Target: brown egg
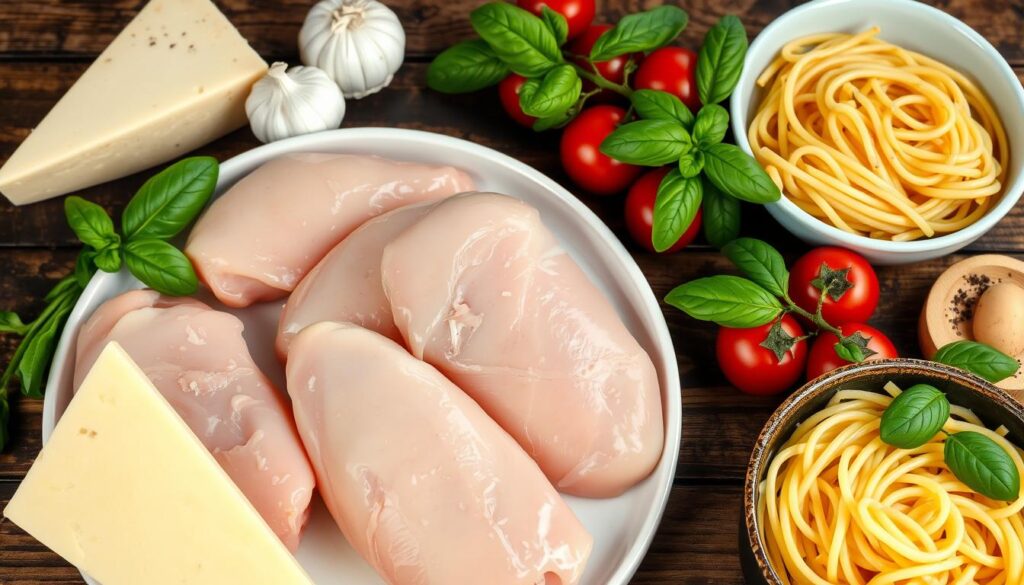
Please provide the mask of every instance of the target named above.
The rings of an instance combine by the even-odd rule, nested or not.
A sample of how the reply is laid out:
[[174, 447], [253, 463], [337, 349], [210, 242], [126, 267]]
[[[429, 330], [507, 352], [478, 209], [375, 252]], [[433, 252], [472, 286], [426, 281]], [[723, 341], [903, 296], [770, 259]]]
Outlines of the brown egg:
[[1012, 282], [1003, 282], [989, 287], [979, 299], [975, 309], [972, 327], [974, 337], [977, 341], [988, 344], [1011, 356], [1015, 356], [1024, 352], [1024, 288]]

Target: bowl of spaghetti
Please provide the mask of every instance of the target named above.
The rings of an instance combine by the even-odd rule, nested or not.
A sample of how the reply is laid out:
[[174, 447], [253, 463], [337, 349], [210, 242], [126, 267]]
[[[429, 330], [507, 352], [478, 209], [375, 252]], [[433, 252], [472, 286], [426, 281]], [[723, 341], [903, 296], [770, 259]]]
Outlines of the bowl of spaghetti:
[[738, 145], [756, 158], [784, 193], [782, 199], [767, 208], [785, 228], [811, 244], [836, 245], [856, 250], [876, 264], [900, 264], [944, 256], [976, 240], [1007, 214], [1024, 190], [1024, 87], [998, 51], [972, 28], [940, 10], [913, 0], [816, 0], [791, 10], [770, 24], [751, 44], [740, 80], [730, 100], [732, 127]]
[[[808, 383], [783, 403], [764, 426], [751, 456], [744, 491], [744, 525], [739, 536], [743, 567], [747, 583], [769, 585], [901, 585], [905, 583], [960, 584], [1018, 584], [1024, 582], [1024, 502], [1018, 482], [1015, 498], [1003, 501], [992, 500], [968, 487], [951, 469], [943, 453], [943, 443], [958, 433], [981, 433], [1008, 454], [1019, 475], [1024, 472], [1019, 446], [1024, 444], [1024, 407], [998, 388], [962, 370], [928, 361], [900, 359], [873, 361], [850, 365]], [[944, 393], [951, 406], [941, 432], [916, 448], [901, 450], [882, 441], [880, 429], [883, 412], [902, 390], [924, 383]]]

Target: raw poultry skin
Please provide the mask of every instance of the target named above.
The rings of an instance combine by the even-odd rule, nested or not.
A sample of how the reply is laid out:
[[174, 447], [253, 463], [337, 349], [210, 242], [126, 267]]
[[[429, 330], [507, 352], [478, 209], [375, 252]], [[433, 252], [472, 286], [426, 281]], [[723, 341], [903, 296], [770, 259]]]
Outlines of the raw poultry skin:
[[453, 194], [473, 189], [473, 183], [467, 174], [455, 168], [393, 161], [371, 156], [318, 153], [301, 153], [281, 156], [266, 163], [245, 177], [215, 201], [199, 220], [190, 235], [185, 250], [202, 279], [220, 301], [229, 306], [240, 307], [286, 296], [309, 270], [335, 245], [368, 219], [402, 206], [422, 201], [443, 199]]
[[276, 350], [279, 358], [284, 361], [292, 338], [304, 327], [322, 321], [350, 322], [386, 336], [396, 341], [402, 340], [391, 314], [391, 308], [381, 285], [380, 264], [384, 247], [399, 234], [427, 213], [435, 202], [424, 202], [398, 209], [372, 219], [355, 230], [324, 257], [302, 280], [290, 296], [281, 314], [276, 341]]
[[298, 547], [301, 531], [308, 517], [315, 478], [295, 428], [288, 404], [254, 363], [242, 336], [243, 325], [235, 316], [216, 310], [194, 299], [164, 297], [152, 290], [136, 290], [118, 296], [101, 305], [84, 325], [78, 337], [74, 386], [76, 390], [108, 341], [118, 341], [212, 454], [283, 542], [292, 552]]
[[390, 585], [448, 585], [482, 583], [490, 585], [570, 585], [578, 582], [592, 547], [592, 539], [535, 464], [512, 439], [467, 396], [431, 366], [410, 356], [404, 348], [377, 333], [352, 325], [327, 322], [306, 327], [292, 342], [287, 365], [287, 383], [298, 427], [316, 471], [320, 493], [348, 541]]
[[560, 491], [587, 497], [614, 497], [648, 476], [656, 465], [663, 450], [663, 422], [659, 382], [651, 360], [623, 324], [614, 309], [540, 221], [538, 211], [522, 201], [507, 196], [483, 193], [459, 195], [440, 203], [386, 247], [382, 259], [382, 280], [396, 323], [413, 355], [435, 366], [475, 400], [526, 449]]

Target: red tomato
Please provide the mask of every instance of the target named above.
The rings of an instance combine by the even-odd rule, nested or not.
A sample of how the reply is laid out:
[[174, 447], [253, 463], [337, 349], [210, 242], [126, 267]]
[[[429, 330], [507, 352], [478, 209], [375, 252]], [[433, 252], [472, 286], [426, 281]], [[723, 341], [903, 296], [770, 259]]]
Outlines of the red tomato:
[[[807, 358], [807, 343], [805, 339], [796, 342], [791, 350], [780, 361], [774, 352], [759, 345], [765, 340], [772, 325], [771, 323], [757, 327], [744, 329], [723, 327], [719, 329], [716, 345], [717, 362], [729, 382], [745, 393], [757, 395], [769, 395], [781, 392], [795, 385], [803, 371]], [[795, 318], [788, 314], [782, 318], [782, 329], [792, 337], [802, 337], [804, 332]]]
[[[669, 171], [669, 167], [662, 167], [648, 172], [641, 176], [630, 188], [625, 201], [625, 220], [627, 229], [636, 242], [649, 251], [655, 252], [652, 242], [653, 212], [658, 188], [663, 178]], [[671, 253], [680, 251], [692, 242], [696, 238], [702, 223], [702, 212], [699, 208], [696, 216], [689, 227], [675, 244], [664, 253]]]
[[568, 39], [572, 39], [584, 31], [594, 18], [595, 12], [595, 0], [517, 0], [517, 5], [541, 17], [542, 7], [546, 6], [565, 17], [568, 25]]
[[600, 152], [599, 148], [602, 141], [625, 119], [626, 111], [620, 107], [609, 105], [598, 105], [586, 109], [566, 126], [561, 138], [560, 149], [562, 165], [569, 177], [581, 187], [593, 193], [607, 195], [622, 191], [634, 180], [641, 171], [641, 167], [620, 162], [611, 158]]
[[[610, 60], [594, 63], [598, 71], [605, 79], [618, 84], [623, 83], [625, 66], [631, 56], [637, 62], [644, 57], [641, 52], [631, 55], [621, 55]], [[596, 40], [606, 31], [614, 27], [607, 24], [596, 24], [590, 26], [568, 46], [568, 50], [573, 54], [588, 56]], [[593, 87], [588, 80], [583, 82], [585, 86], [589, 84]]]
[[522, 86], [525, 82], [526, 78], [517, 74], [512, 73], [500, 82], [498, 86], [499, 97], [502, 105], [508, 115], [519, 124], [528, 127], [532, 127], [537, 118], [525, 114], [521, 108], [518, 94]]
[[[807, 379], [812, 380], [826, 373], [851, 363], [840, 357], [834, 350], [834, 345], [838, 342], [838, 338], [834, 333], [824, 332], [819, 335], [812, 345], [808, 359], [807, 370]], [[876, 352], [864, 361], [899, 357], [896, 348], [886, 335], [873, 327], [860, 323], [846, 323], [838, 327], [846, 337], [859, 331], [869, 341], [867, 347]]]
[[697, 53], [689, 49], [671, 46], [655, 50], [644, 59], [636, 73], [634, 84], [635, 89], [649, 89], [665, 91], [681, 99], [694, 113], [701, 107], [696, 81]]
[[811, 282], [818, 278], [822, 263], [834, 270], [849, 268], [847, 279], [854, 285], [836, 301], [830, 295], [826, 295], [822, 308], [822, 314], [825, 320], [831, 324], [846, 322], [863, 322], [869, 319], [877, 307], [879, 296], [879, 285], [876, 273], [865, 258], [854, 252], [845, 249], [833, 247], [820, 247], [812, 250], [803, 256], [792, 266], [789, 283], [789, 292], [794, 302], [807, 311], [814, 313], [821, 293]]

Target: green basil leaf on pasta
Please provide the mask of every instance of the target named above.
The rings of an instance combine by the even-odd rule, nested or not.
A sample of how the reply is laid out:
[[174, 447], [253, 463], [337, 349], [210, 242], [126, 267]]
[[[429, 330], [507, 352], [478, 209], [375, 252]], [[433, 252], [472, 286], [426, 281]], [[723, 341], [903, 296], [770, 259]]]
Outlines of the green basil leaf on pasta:
[[957, 478], [973, 490], [991, 499], [1001, 501], [1014, 501], [1020, 496], [1020, 478], [1019, 471], [1010, 455], [997, 443], [983, 434], [973, 431], [965, 431], [951, 435], [946, 439], [944, 447], [944, 456], [947, 465]]
[[929, 442], [942, 428], [950, 416], [950, 405], [945, 395], [935, 387], [927, 384], [917, 384], [905, 390], [893, 399], [882, 415], [880, 426], [880, 436], [883, 442], [902, 449], [915, 449]]

